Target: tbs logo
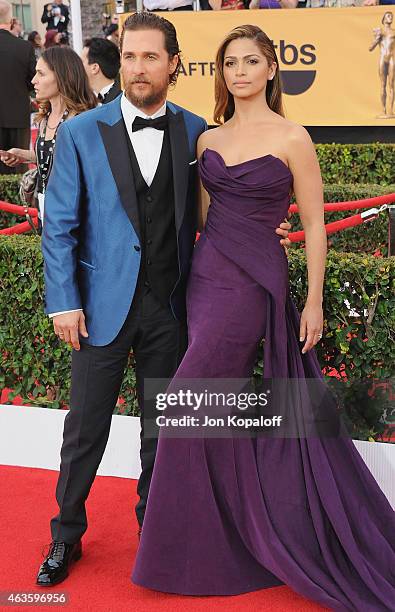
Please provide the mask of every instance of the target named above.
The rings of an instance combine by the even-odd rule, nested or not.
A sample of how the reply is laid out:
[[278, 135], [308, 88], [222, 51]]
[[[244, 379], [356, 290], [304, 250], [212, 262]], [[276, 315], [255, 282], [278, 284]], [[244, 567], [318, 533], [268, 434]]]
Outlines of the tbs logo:
[[[273, 42], [280, 64], [287, 66], [295, 65], [298, 62], [305, 66], [310, 66], [316, 63], [315, 47], [311, 44], [305, 44], [300, 47], [300, 51], [294, 44], [286, 44], [284, 40], [280, 40], [278, 45]], [[316, 74], [316, 70], [298, 69], [300, 70], [289, 70], [281, 68], [280, 71], [282, 84], [284, 93], [290, 95], [298, 95], [307, 91], [312, 85], [315, 79]]]

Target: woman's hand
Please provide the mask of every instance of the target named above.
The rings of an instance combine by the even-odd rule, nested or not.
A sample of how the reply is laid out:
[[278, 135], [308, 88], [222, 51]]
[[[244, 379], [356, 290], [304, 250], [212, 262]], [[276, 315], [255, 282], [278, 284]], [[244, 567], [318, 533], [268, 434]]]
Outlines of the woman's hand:
[[302, 355], [315, 346], [322, 337], [323, 329], [323, 313], [322, 304], [319, 302], [314, 302], [307, 300], [301, 316], [300, 327], [300, 342], [306, 341], [302, 349]]
[[16, 166], [22, 163], [31, 163], [35, 161], [33, 158], [34, 153], [33, 151], [16, 148], [12, 148], [7, 151], [0, 150], [0, 160], [6, 165], [10, 167]]

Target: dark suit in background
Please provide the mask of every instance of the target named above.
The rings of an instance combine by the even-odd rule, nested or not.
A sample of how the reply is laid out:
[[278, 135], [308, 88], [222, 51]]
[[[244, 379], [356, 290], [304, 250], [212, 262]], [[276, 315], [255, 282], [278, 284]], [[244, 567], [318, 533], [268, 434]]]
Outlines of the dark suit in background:
[[69, 21], [70, 20], [69, 13], [69, 9], [66, 5], [53, 3], [53, 7], [61, 9], [61, 15], [65, 17], [65, 21], [59, 21], [55, 26], [55, 18], [52, 14], [52, 11], [48, 11], [47, 8], [50, 3], [44, 5], [41, 21], [43, 24], [47, 24], [46, 27], [47, 30], [56, 30], [59, 32], [67, 32]]
[[118, 76], [114, 82], [113, 86], [110, 89], [104, 96], [101, 100], [100, 100], [102, 104], [106, 104], [114, 100], [121, 92], [120, 80]]
[[[0, 29], [0, 116], [0, 149], [7, 150], [14, 147], [28, 149], [30, 145], [30, 102], [29, 91], [33, 88], [31, 82], [35, 74], [36, 60], [33, 47], [30, 42], [19, 39], [6, 30]], [[12, 168], [0, 162], [0, 174], [10, 174], [25, 171], [26, 165], [22, 165]]]

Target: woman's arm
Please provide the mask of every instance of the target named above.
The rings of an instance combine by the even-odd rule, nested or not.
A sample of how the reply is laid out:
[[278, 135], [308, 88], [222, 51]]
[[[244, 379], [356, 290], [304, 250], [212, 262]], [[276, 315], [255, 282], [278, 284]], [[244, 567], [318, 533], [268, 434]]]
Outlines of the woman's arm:
[[16, 166], [22, 163], [36, 163], [36, 158], [34, 150], [26, 150], [17, 148], [13, 148], [6, 151], [0, 151], [0, 160], [6, 165], [10, 167]]
[[[204, 188], [200, 179], [198, 175], [198, 230], [200, 233], [203, 229], [206, 221], [207, 216], [207, 212], [210, 204], [210, 196]], [[207, 132], [203, 132], [199, 137], [197, 143], [197, 159], [199, 160], [201, 156], [207, 145]]]
[[305, 232], [305, 241], [308, 275], [308, 294], [306, 304], [302, 314], [300, 328], [300, 341], [307, 339], [302, 351], [303, 353], [311, 349], [319, 340], [318, 335], [322, 333], [323, 321], [322, 305], [323, 295], [323, 287], [327, 249], [327, 241], [325, 228], [324, 215], [323, 187], [320, 169], [315, 149], [307, 130], [301, 126], [295, 125], [291, 130], [287, 144], [288, 156], [288, 162], [294, 178], [294, 190], [302, 225]]

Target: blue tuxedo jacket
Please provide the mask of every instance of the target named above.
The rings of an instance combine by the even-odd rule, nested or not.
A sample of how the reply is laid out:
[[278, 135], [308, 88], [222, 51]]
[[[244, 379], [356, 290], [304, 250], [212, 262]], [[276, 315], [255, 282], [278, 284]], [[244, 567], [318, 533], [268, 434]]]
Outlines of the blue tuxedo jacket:
[[[84, 311], [89, 337], [79, 339], [95, 346], [105, 346], [116, 337], [126, 319], [134, 294], [140, 266], [141, 251], [134, 248], [141, 245], [137, 202], [119, 96], [112, 102], [82, 114], [62, 124], [58, 132], [53, 166], [45, 197], [45, 216], [42, 240], [46, 291], [45, 310], [46, 314], [80, 308]], [[185, 291], [197, 226], [197, 178], [196, 139], [208, 126], [203, 119], [172, 103], [168, 103], [169, 128], [173, 169], [175, 201], [175, 220], [177, 235], [179, 267], [179, 278], [170, 298], [170, 306], [175, 318], [185, 318]]]

